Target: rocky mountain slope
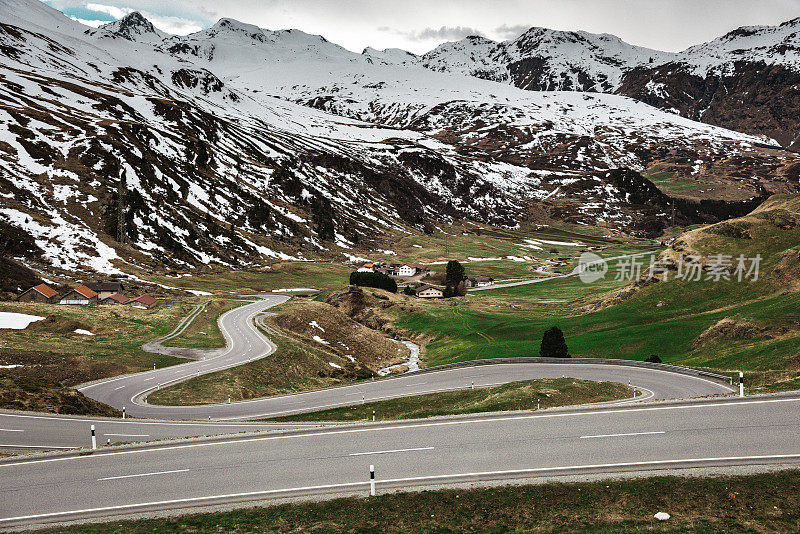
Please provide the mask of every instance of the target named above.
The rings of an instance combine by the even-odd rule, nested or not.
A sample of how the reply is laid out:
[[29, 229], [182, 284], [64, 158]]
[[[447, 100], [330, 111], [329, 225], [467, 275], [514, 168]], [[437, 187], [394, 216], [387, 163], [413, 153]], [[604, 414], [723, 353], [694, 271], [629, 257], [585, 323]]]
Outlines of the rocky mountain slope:
[[525, 89], [537, 91], [562, 90], [599, 92], [625, 95], [691, 119], [757, 135], [766, 135], [793, 149], [800, 147], [800, 17], [776, 26], [742, 27], [710, 42], [695, 46], [679, 53], [661, 52], [631, 45], [612, 35], [532, 28], [516, 39], [498, 43], [482, 37], [469, 37], [461, 41], [446, 43], [421, 56], [367, 50], [364, 54], [388, 63], [421, 65], [438, 72], [458, 73], [510, 84]]
[[253, 266], [278, 259], [345, 258], [383, 248], [401, 233], [433, 231], [442, 220], [463, 219], [508, 226], [519, 224], [533, 207], [546, 209], [552, 217], [633, 232], [656, 232], [666, 208], [662, 198], [645, 210], [630, 201], [633, 191], [648, 190], [646, 177], [623, 181], [610, 172], [623, 167], [645, 174], [663, 168], [692, 180], [709, 174], [727, 185], [735, 201], [797, 189], [798, 158], [770, 140], [698, 123], [619, 95], [533, 92], [475, 77], [434, 72], [400, 51], [354, 54], [320, 37], [293, 30], [269, 31], [226, 18], [198, 33], [183, 37], [163, 35], [137, 12], [99, 29], [88, 28], [35, 0], [0, 0], [0, 221], [28, 234], [32, 245], [17, 255], [44, 270], [122, 272], [130, 267], [182, 269], [204, 265]]

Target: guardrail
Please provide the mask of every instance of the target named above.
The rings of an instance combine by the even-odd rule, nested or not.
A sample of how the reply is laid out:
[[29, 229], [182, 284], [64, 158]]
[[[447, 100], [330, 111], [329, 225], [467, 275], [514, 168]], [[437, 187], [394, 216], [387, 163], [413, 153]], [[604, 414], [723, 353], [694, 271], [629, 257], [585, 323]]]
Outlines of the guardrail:
[[422, 369], [403, 374], [420, 374], [457, 367], [465, 367], [517, 363], [544, 363], [567, 364], [594, 364], [627, 366], [654, 369], [692, 376], [715, 380], [732, 386], [732, 377], [701, 370], [660, 363], [655, 363], [631, 360], [590, 358], [555, 358], [533, 357], [517, 357], [513, 358], [502, 358], [473, 360], [441, 365]]

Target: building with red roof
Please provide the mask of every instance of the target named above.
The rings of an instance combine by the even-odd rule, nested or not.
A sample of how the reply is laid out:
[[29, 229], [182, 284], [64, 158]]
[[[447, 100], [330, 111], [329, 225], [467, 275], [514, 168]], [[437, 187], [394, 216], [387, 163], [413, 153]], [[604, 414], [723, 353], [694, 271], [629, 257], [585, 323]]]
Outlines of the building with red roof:
[[28, 289], [17, 297], [17, 301], [24, 302], [55, 303], [58, 299], [58, 293], [54, 289], [43, 283]]

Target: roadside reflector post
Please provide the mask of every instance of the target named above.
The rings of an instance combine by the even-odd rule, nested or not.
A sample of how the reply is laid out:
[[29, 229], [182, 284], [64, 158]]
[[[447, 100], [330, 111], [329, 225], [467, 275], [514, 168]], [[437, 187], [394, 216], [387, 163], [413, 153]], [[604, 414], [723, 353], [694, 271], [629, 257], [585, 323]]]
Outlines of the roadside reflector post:
[[366, 403], [365, 402], [365, 397], [366, 396], [362, 395], [362, 404]]
[[475, 390], [474, 389], [474, 381], [471, 381], [471, 389]]
[[743, 372], [739, 372], [739, 387], [740, 397], [744, 397], [744, 385]]
[[156, 365], [154, 362], [153, 368], [154, 372], [156, 369]]
[[97, 449], [95, 425], [91, 425], [90, 430], [91, 428], [91, 441], [92, 449]]
[[231, 402], [231, 397], [229, 394], [227, 403], [230, 404]]
[[375, 422], [375, 410], [372, 410], [372, 421]]
[[541, 409], [540, 408], [540, 399], [537, 399], [537, 410]]
[[123, 405], [122, 410], [122, 419], [125, 419], [126, 417], [126, 409]]
[[375, 470], [374, 465], [370, 465], [370, 494], [371, 496], [375, 496]]
[[107, 446], [110, 446], [110, 438], [107, 438]]

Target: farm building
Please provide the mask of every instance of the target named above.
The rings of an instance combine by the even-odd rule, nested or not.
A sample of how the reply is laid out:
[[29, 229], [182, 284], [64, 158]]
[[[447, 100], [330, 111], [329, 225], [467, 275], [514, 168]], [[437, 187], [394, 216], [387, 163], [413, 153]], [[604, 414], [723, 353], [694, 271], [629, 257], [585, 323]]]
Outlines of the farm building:
[[416, 293], [417, 297], [422, 298], [443, 298], [444, 294], [442, 290], [436, 287], [428, 285], [423, 285], [418, 287]]
[[85, 286], [80, 286], [71, 290], [60, 298], [59, 304], [68, 305], [81, 305], [96, 304], [98, 301], [98, 294], [92, 290]]
[[98, 294], [98, 300], [102, 301], [115, 294], [121, 294], [124, 288], [121, 282], [94, 282], [85, 284], [85, 286]]
[[147, 294], [131, 299], [126, 304], [133, 306], [138, 306], [143, 307], [148, 309], [156, 306], [159, 301], [155, 298]]
[[17, 297], [17, 301], [24, 302], [53, 303], [58, 300], [58, 293], [47, 285], [45, 284], [40, 284], [25, 291]]
[[479, 276], [475, 278], [476, 283], [475, 284], [476, 287], [482, 287], [491, 285], [494, 283], [494, 279], [490, 277], [483, 276]]
[[118, 304], [122, 305], [127, 304], [132, 300], [119, 293], [114, 293], [102, 299], [99, 302], [104, 305], [111, 304]]

